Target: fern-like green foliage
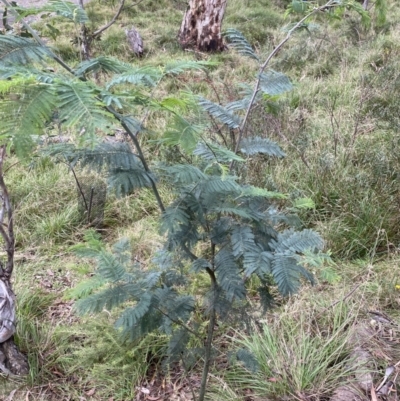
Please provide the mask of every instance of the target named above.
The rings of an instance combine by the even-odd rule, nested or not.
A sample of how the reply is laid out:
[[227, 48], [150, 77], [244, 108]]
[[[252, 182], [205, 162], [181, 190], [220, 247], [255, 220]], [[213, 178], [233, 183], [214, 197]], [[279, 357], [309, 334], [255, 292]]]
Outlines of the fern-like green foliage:
[[376, 22], [378, 27], [380, 27], [384, 25], [386, 21], [386, 18], [388, 10], [388, 5], [387, 0], [376, 0], [375, 2], [376, 16]]
[[267, 138], [255, 137], [247, 137], [242, 140], [240, 144], [240, 149], [242, 153], [249, 155], [260, 154], [264, 154], [270, 156], [281, 157], [285, 157], [285, 153], [281, 149], [279, 145], [272, 141]]
[[102, 94], [107, 102], [119, 102], [116, 98], [107, 99], [105, 94], [93, 84], [76, 79], [55, 74], [50, 71], [45, 73], [32, 69], [28, 71], [18, 67], [14, 69], [6, 66], [2, 70], [9, 80], [0, 84], [0, 92], [4, 94], [0, 102], [0, 115], [3, 121], [0, 132], [4, 138], [10, 138], [18, 154], [22, 157], [32, 150], [33, 144], [32, 135], [43, 135], [46, 127], [53, 119], [56, 114], [62, 126], [69, 129], [71, 133], [75, 133], [75, 142], [92, 147], [99, 142], [99, 135], [107, 133], [115, 117], [106, 110], [106, 104], [101, 101]]
[[125, 84], [129, 84], [137, 86], [154, 87], [161, 78], [163, 73], [159, 69], [152, 67], [132, 67], [117, 75], [110, 80], [106, 86], [107, 90], [117, 85]]
[[40, 45], [31, 39], [12, 35], [0, 35], [0, 65], [23, 65], [44, 60], [50, 56], [48, 49]]
[[206, 142], [199, 142], [196, 148], [193, 152], [193, 154], [200, 157], [206, 161], [210, 162], [217, 161], [215, 162], [227, 163], [233, 160], [240, 162], [244, 162], [244, 159], [237, 155], [233, 152], [226, 148], [209, 142], [205, 143]]
[[16, 152], [19, 156], [24, 157], [30, 152], [33, 145], [32, 135], [40, 135], [44, 129], [47, 121], [50, 120], [53, 112], [56, 95], [52, 86], [44, 83], [37, 83], [30, 79], [24, 79], [23, 78], [13, 81], [9, 81], [1, 86], [0, 90], [9, 101], [0, 101], [0, 118], [2, 122], [0, 125], [0, 141], [9, 145], [11, 140]]
[[[194, 308], [194, 299], [190, 296], [180, 295], [169, 279], [165, 267], [159, 266], [149, 271], [143, 271], [138, 263], [131, 263], [129, 242], [124, 239], [114, 245], [111, 251], [100, 248], [89, 240], [85, 247], [81, 246], [76, 249], [79, 255], [87, 256], [96, 260], [98, 265], [97, 274], [95, 281], [103, 286], [91, 287], [92, 294], [78, 301], [75, 306], [80, 313], [97, 313], [104, 309], [110, 310], [128, 301], [135, 304], [126, 308], [116, 322], [116, 327], [124, 338], [133, 340], [157, 329], [170, 335], [174, 326], [180, 322], [186, 322]], [[176, 336], [172, 336], [169, 348], [171, 353], [176, 347]]]
[[218, 62], [206, 61], [180, 60], [178, 60], [173, 62], [169, 63], [164, 66], [164, 75], [175, 75], [180, 74], [187, 71], [195, 71], [193, 70], [203, 71], [210, 68], [210, 67], [214, 67], [218, 65]]
[[259, 61], [259, 59], [254, 50], [242, 33], [235, 29], [231, 28], [224, 31], [224, 36], [228, 42], [230, 47], [236, 50], [238, 53]]
[[228, 110], [222, 106], [212, 102], [199, 96], [198, 100], [198, 104], [206, 111], [230, 128], [235, 129], [240, 127], [241, 121], [239, 117], [233, 114]]
[[99, 56], [99, 57], [84, 61], [79, 64], [75, 69], [75, 74], [78, 76], [83, 76], [89, 73], [102, 72], [121, 74], [129, 70], [131, 66], [118, 60], [111, 57], [105, 56]]
[[98, 98], [98, 90], [93, 85], [77, 80], [71, 81], [57, 82], [56, 86], [59, 115], [60, 120], [68, 127], [74, 127], [80, 134], [82, 138], [86, 142], [91, 146], [96, 143], [97, 133], [106, 131], [106, 128], [113, 119], [112, 114], [106, 111], [102, 106]]
[[83, 169], [87, 169], [98, 172], [104, 172], [107, 177], [109, 188], [115, 192], [118, 197], [125, 196], [131, 193], [136, 189], [151, 186], [154, 177], [144, 170], [143, 165], [138, 157], [132, 151], [131, 147], [126, 143], [118, 143], [106, 142], [98, 145], [94, 148], [79, 148], [72, 144], [56, 144], [45, 147], [42, 151], [43, 154], [67, 162], [72, 167], [78, 166]]
[[174, 146], [179, 145], [185, 152], [190, 153], [195, 149], [200, 137], [201, 132], [204, 130], [204, 127], [199, 125], [193, 124], [186, 119], [176, 114], [172, 123], [164, 134], [161, 142], [169, 146]]
[[263, 93], [267, 95], [272, 96], [280, 95], [284, 93], [293, 89], [293, 86], [288, 77], [282, 73], [271, 70], [261, 74], [260, 79], [260, 88]]
[[[235, 312], [235, 305], [246, 304], [248, 278], [255, 274], [261, 284], [258, 290], [261, 304], [264, 309], [270, 308], [273, 300], [269, 287], [274, 283], [282, 295], [290, 295], [296, 292], [304, 279], [313, 282], [313, 276], [302, 263], [309, 265], [313, 254], [320, 251], [325, 245], [319, 235], [311, 230], [296, 231], [290, 228], [279, 233], [282, 222], [289, 223], [290, 219], [284, 220], [284, 214], [276, 210], [270, 194], [252, 187], [242, 186], [235, 177], [225, 174], [210, 174], [208, 165], [204, 168], [192, 165], [159, 166], [160, 177], [174, 189], [175, 199], [166, 209], [161, 218], [161, 233], [166, 237], [165, 248], [154, 258], [152, 267], [146, 271], [131, 261], [129, 243], [125, 240], [118, 242], [110, 252], [100, 245], [97, 238], [86, 237], [88, 245], [75, 248], [79, 255], [94, 258], [98, 265], [93, 285], [86, 283], [77, 294], [77, 309], [82, 313], [93, 313], [127, 305], [116, 322], [116, 327], [124, 338], [135, 339], [153, 331], [160, 331], [171, 337], [167, 352], [169, 361], [174, 361], [186, 353], [185, 348], [197, 327], [192, 324], [192, 313], [197, 309], [192, 294], [185, 294], [185, 290], [198, 273], [210, 275], [215, 282], [212, 292], [206, 294], [204, 301], [208, 311], [213, 310], [224, 318]], [[190, 269], [184, 269], [189, 263]]]

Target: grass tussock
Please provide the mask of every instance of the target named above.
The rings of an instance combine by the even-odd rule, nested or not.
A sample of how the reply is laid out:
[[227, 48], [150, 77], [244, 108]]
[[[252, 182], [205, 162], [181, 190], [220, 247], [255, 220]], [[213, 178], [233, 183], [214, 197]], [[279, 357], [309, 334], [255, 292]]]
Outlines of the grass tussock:
[[[396, 284], [400, 279], [398, 272], [389, 273], [388, 268], [395, 260], [375, 265], [361, 263], [341, 266], [341, 279], [339, 287], [320, 283], [315, 289], [306, 289], [280, 307], [268, 313], [254, 325], [249, 332], [238, 331], [229, 337], [236, 349], [244, 349], [252, 355], [256, 362], [257, 370], [251, 370], [254, 365], [254, 361], [238, 361], [233, 357], [230, 366], [223, 375], [215, 373], [212, 379], [212, 389], [208, 399], [229, 400], [240, 400], [246, 397], [256, 400], [280, 400], [284, 398], [322, 400], [329, 399], [338, 388], [344, 385], [357, 386], [358, 379], [368, 372], [376, 386], [380, 381], [386, 368], [400, 358], [400, 349], [397, 340], [400, 334], [397, 324], [399, 316], [398, 307], [400, 300]], [[373, 368], [358, 360], [356, 351], [359, 346], [370, 355]], [[380, 324], [373, 318], [381, 312], [394, 323]]]

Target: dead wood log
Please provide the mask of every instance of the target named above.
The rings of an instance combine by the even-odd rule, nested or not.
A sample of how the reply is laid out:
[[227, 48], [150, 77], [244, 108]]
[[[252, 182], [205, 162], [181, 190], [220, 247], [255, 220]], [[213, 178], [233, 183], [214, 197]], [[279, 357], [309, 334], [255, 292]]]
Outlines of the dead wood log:
[[128, 44], [131, 49], [136, 56], [141, 57], [143, 54], [143, 41], [138, 31], [132, 26], [130, 30], [125, 30], [126, 35]]

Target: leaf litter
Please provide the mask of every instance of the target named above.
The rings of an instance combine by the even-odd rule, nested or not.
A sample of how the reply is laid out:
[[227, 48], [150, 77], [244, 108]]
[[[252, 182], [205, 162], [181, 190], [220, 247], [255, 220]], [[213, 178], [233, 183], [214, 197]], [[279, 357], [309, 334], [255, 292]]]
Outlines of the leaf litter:
[[[396, 383], [400, 370], [400, 327], [390, 317], [383, 313], [378, 311], [370, 311], [369, 314], [372, 315], [372, 319], [358, 324], [354, 327], [354, 331], [350, 339], [352, 349], [350, 357], [353, 376], [351, 383], [338, 387], [333, 394], [329, 401], [399, 401], [396, 389]], [[387, 363], [384, 373], [379, 376], [380, 367], [383, 363]]]

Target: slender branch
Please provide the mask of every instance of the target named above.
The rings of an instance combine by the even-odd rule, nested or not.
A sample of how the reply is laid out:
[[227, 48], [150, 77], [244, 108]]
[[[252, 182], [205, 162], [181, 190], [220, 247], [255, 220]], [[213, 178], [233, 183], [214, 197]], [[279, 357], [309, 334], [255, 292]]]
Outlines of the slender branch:
[[[258, 77], [251, 97], [243, 120], [239, 129], [239, 134], [234, 151], [237, 153], [239, 148], [250, 113], [259, 91], [262, 75], [266, 68], [269, 64], [272, 59], [281, 49], [290, 38], [295, 31], [310, 17], [316, 13], [329, 7], [334, 4], [334, 0], [329, 0], [325, 5], [315, 8], [294, 25], [288, 32], [286, 36], [274, 49], [269, 55], [263, 64], [259, 67]], [[230, 166], [230, 171], [232, 170], [235, 162], [236, 161], [232, 160]]]
[[202, 337], [196, 332], [189, 327], [181, 321], [170, 317], [168, 313], [164, 312], [163, 310], [158, 307], [155, 307], [160, 313], [169, 319], [174, 323], [178, 325], [186, 330], [197, 338], [201, 340], [203, 340], [203, 337]]
[[87, 209], [87, 223], [90, 224], [90, 220], [92, 208], [93, 202], [94, 191], [94, 187], [91, 187], [90, 198], [88, 211]]
[[125, 0], [121, 0], [120, 6], [113, 18], [109, 23], [102, 27], [97, 30], [91, 35], [92, 39], [99, 35], [106, 30], [112, 25], [114, 24], [119, 17], [123, 9], [125, 2]]
[[215, 262], [215, 250], [216, 248], [214, 243], [211, 244], [212, 269], [208, 268], [207, 271], [210, 277], [211, 281], [211, 302], [210, 319], [208, 327], [207, 336], [205, 347], [205, 357], [200, 388], [200, 392], [198, 401], [204, 401], [205, 395], [206, 393], [207, 383], [211, 361], [211, 352], [213, 345], [213, 338], [216, 320], [216, 313], [215, 309], [216, 295], [217, 284], [216, 279], [214, 272]]
[[12, 28], [8, 23], [7, 13], [7, 9], [6, 7], [3, 13], [2, 22], [3, 22], [3, 26], [5, 29], [6, 30], [12, 30]]
[[194, 261], [198, 259], [198, 257], [191, 252], [188, 247], [184, 244], [181, 245], [181, 246], [184, 251], [189, 257], [192, 261]]
[[85, 205], [85, 209], [86, 211], [88, 210], [88, 206], [87, 201], [81, 186], [79, 181], [76, 175], [74, 168], [69, 163], [65, 162], [71, 170], [72, 172], [76, 183], [79, 191], [81, 195]]
[[159, 208], [162, 213], [165, 212], [165, 207], [163, 203], [161, 198], [154, 180], [151, 176], [151, 171], [149, 168], [143, 153], [139, 142], [135, 134], [127, 125], [124, 121], [122, 116], [118, 113], [112, 108], [108, 106], [106, 108], [109, 112], [113, 114], [115, 118], [119, 121], [122, 126], [126, 131], [133, 142], [136, 148], [138, 153], [138, 157], [139, 157], [142, 163], [143, 167], [148, 174], [148, 177], [151, 183], [152, 189], [157, 201]]

